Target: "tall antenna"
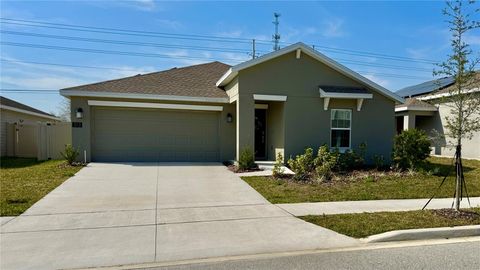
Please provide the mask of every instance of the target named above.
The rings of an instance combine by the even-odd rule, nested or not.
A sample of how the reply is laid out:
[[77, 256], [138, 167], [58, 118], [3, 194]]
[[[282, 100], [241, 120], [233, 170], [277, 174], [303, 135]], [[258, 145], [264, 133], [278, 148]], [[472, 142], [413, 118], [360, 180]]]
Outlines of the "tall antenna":
[[273, 50], [275, 51], [280, 49], [279, 43], [280, 39], [280, 35], [278, 31], [279, 20], [280, 14], [275, 12], [274, 15], [275, 20], [273, 23], [275, 26], [275, 33], [272, 37], [274, 43]]

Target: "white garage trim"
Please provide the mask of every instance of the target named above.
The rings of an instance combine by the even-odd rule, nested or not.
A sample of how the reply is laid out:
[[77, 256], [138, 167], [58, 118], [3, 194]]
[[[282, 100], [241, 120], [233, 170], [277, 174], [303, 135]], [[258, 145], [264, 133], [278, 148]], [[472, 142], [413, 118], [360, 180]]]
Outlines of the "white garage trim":
[[287, 96], [279, 95], [270, 95], [254, 94], [254, 100], [265, 101], [285, 101], [287, 100]]
[[133, 102], [126, 102], [108, 101], [92, 100], [88, 100], [88, 105], [93, 106], [119, 107], [142, 108], [147, 108], [170, 109], [187, 110], [210, 111], [223, 111], [223, 106], [216, 106], [200, 105], [178, 104], [153, 103]]

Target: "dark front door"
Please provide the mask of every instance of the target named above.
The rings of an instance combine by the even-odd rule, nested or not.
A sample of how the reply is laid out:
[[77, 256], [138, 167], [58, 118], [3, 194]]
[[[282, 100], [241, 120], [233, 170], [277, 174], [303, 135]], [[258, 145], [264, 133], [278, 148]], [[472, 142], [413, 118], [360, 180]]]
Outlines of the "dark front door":
[[255, 158], [258, 160], [266, 159], [266, 110], [264, 109], [255, 109]]

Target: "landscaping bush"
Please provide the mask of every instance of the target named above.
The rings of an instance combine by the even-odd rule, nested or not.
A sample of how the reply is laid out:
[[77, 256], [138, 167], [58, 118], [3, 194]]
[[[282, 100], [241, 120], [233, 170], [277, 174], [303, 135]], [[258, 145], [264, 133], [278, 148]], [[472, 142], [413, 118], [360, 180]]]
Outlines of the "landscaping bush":
[[254, 154], [250, 147], [245, 147], [240, 153], [240, 154], [238, 162], [238, 169], [242, 170], [246, 170], [251, 169], [256, 167], [256, 166], [254, 158]]
[[419, 167], [424, 161], [429, 156], [431, 143], [430, 140], [424, 131], [415, 129], [409, 129], [395, 136], [394, 140], [393, 159], [394, 164], [399, 168], [403, 170], [408, 169], [413, 170]]
[[[361, 147], [359, 153], [353, 150], [348, 149], [343, 153], [339, 153], [338, 160], [338, 162], [336, 168], [339, 171], [350, 171], [354, 169], [362, 168], [364, 164], [365, 160], [366, 145], [362, 146]], [[338, 148], [336, 151], [338, 152]]]
[[293, 178], [297, 180], [308, 180], [310, 177], [315, 168], [314, 163], [314, 159], [313, 152], [312, 148], [307, 148], [304, 154], [302, 155], [297, 155], [295, 159], [289, 159], [288, 164], [289, 166], [295, 174]]
[[283, 162], [283, 157], [281, 153], [279, 152], [277, 155], [276, 161], [272, 170], [272, 174], [274, 178], [282, 177], [284, 173]]
[[376, 155], [376, 153], [373, 157], [374, 164], [376, 169], [378, 170], [384, 168], [385, 166], [385, 160], [383, 155]]
[[60, 152], [60, 155], [66, 160], [69, 165], [74, 165], [75, 162], [79, 154], [79, 151], [74, 148], [71, 144], [67, 144], [65, 147], [64, 152]]
[[337, 166], [338, 158], [338, 152], [330, 152], [330, 150], [328, 146], [324, 145], [318, 149], [318, 153], [317, 156], [314, 161], [315, 171], [317, 175], [317, 177], [321, 180], [330, 180], [333, 175], [333, 171], [336, 166]]

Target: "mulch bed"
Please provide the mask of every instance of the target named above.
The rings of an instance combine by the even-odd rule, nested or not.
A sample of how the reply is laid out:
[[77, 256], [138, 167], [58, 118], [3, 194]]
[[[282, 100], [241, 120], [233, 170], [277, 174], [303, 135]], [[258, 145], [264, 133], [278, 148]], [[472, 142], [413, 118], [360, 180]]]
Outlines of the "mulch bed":
[[60, 168], [65, 168], [78, 167], [82, 167], [87, 166], [87, 163], [81, 162], [75, 162], [71, 165], [66, 162], [62, 163], [57, 166]]
[[228, 170], [229, 170], [235, 173], [242, 173], [249, 172], [262, 171], [262, 169], [258, 168], [259, 167], [255, 168], [252, 168], [244, 170], [238, 168], [238, 166], [233, 165], [229, 165], [227, 166]]
[[447, 208], [443, 209], [433, 210], [432, 211], [435, 215], [450, 219], [463, 219], [472, 221], [480, 219], [480, 214], [471, 211], [465, 210], [456, 211], [455, 209]]

